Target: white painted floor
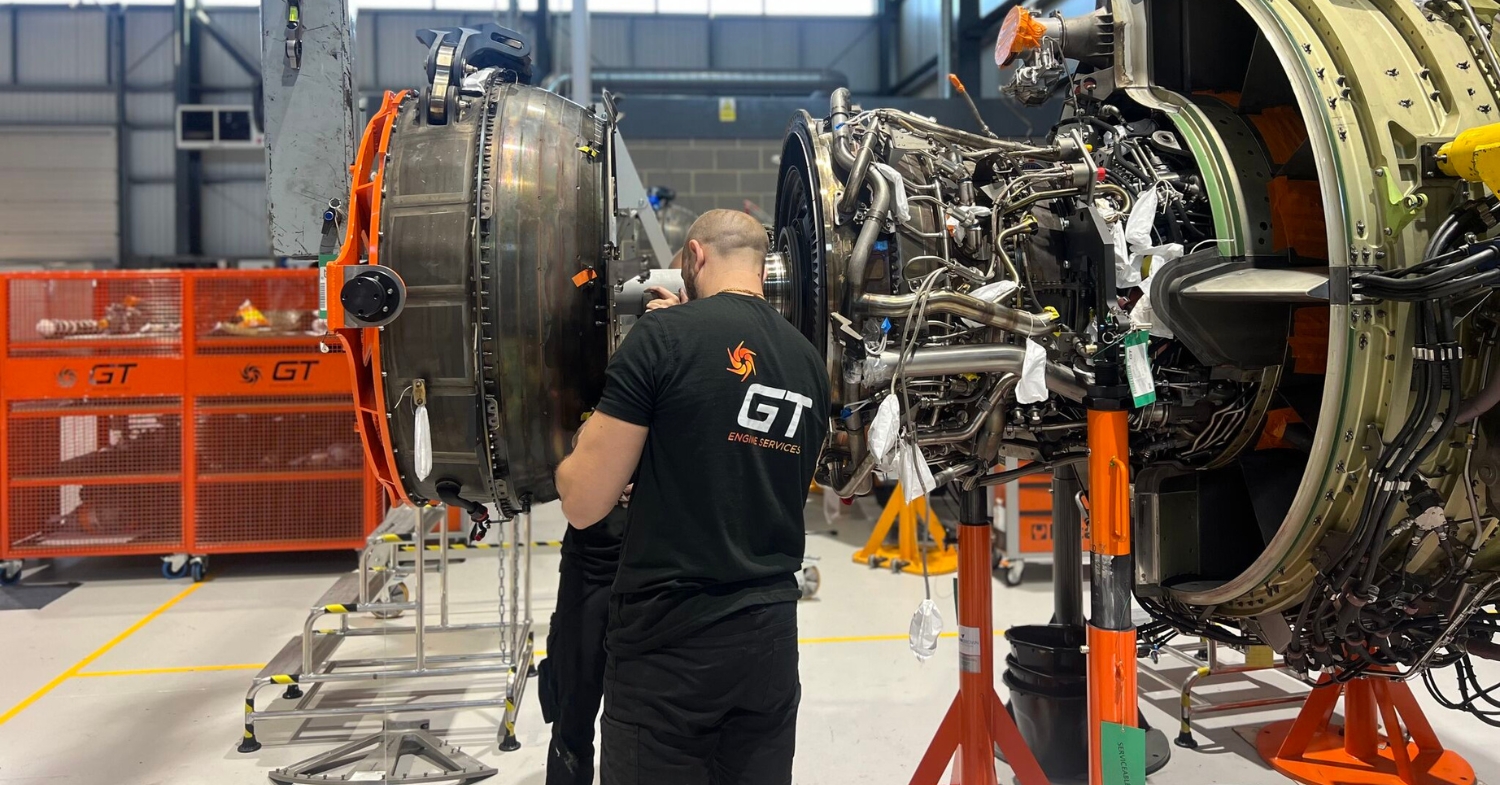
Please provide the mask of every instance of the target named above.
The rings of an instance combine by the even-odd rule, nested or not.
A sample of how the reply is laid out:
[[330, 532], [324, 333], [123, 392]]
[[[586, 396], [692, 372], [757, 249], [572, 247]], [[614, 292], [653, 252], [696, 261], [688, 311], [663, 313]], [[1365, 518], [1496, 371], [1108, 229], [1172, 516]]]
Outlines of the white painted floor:
[[[378, 721], [268, 720], [259, 729], [265, 748], [247, 756], [234, 751], [241, 733], [243, 695], [251, 677], [300, 629], [307, 609], [354, 561], [351, 554], [215, 557], [210, 580], [199, 585], [160, 579], [154, 559], [78, 560], [29, 571], [28, 582], [81, 581], [83, 585], [40, 611], [0, 611], [0, 783], [116, 785], [264, 783], [269, 769], [297, 762], [378, 727]], [[866, 500], [835, 522], [839, 535], [810, 535], [807, 551], [820, 559], [823, 583], [817, 599], [800, 604], [804, 693], [799, 726], [798, 783], [906, 783], [957, 689], [957, 640], [942, 639], [937, 656], [922, 664], [906, 648], [907, 621], [924, 594], [921, 577], [877, 571], [852, 563], [851, 555], [867, 536], [876, 511]], [[1294, 714], [1292, 708], [1211, 716], [1196, 725], [1200, 750], [1173, 749], [1173, 761], [1151, 781], [1169, 785], [1284, 783], [1260, 763], [1240, 732]], [[470, 711], [429, 717], [444, 737], [499, 769], [494, 785], [542, 785], [547, 733], [532, 692], [527, 694], [517, 729], [523, 749], [507, 754], [496, 751], [497, 711]], [[1444, 742], [1467, 757], [1482, 778], [1500, 784], [1500, 731], [1435, 706], [1418, 684], [1417, 693]], [[1020, 589], [995, 585], [995, 626], [1045, 622], [1052, 612], [1047, 568], [1033, 568]], [[454, 568], [455, 621], [481, 620], [493, 609], [494, 556], [482, 555]], [[1201, 690], [1213, 701], [1302, 690], [1296, 682], [1275, 674], [1263, 678], [1227, 677]], [[494, 694], [496, 681], [472, 683], [428, 682], [388, 687], [383, 699], [437, 699]], [[1143, 706], [1150, 723], [1175, 736], [1177, 693], [1143, 676]], [[555, 595], [556, 554], [536, 555], [535, 613], [540, 643]], [[537, 539], [559, 538], [564, 525], [553, 504], [534, 514]], [[955, 629], [952, 579], [935, 577], [931, 586], [950, 630]], [[323, 705], [352, 705], [375, 694], [364, 685], [321, 693]], [[404, 653], [410, 638], [368, 640], [341, 653]], [[1158, 674], [1178, 684], [1191, 672], [1187, 665], [1164, 659]], [[809, 506], [809, 527], [823, 520], [817, 499]]]

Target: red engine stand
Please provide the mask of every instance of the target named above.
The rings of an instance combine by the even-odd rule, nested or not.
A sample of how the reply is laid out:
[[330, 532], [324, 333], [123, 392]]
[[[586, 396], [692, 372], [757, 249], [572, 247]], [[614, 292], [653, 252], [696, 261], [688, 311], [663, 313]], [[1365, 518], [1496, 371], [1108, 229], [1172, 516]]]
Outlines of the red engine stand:
[[949, 760], [953, 761], [952, 785], [997, 785], [994, 746], [998, 744], [1021, 785], [1047, 785], [1048, 780], [995, 692], [993, 674], [992, 572], [991, 531], [984, 507], [986, 494], [980, 489], [962, 495], [958, 550], [958, 575], [960, 674], [959, 692], [911, 779], [911, 785], [938, 785]]
[[[1477, 779], [1471, 766], [1458, 754], [1444, 749], [1406, 683], [1377, 677], [1359, 677], [1340, 685], [1326, 676], [1308, 698], [1296, 719], [1274, 723], [1262, 729], [1256, 742], [1261, 757], [1277, 771], [1298, 782], [1310, 785], [1473, 785]], [[1345, 725], [1329, 724], [1339, 695], [1345, 695]], [[1413, 740], [1408, 743], [1392, 743], [1392, 739], [1404, 739], [1401, 721]], [[1378, 726], [1383, 723], [1387, 733], [1381, 734]]]

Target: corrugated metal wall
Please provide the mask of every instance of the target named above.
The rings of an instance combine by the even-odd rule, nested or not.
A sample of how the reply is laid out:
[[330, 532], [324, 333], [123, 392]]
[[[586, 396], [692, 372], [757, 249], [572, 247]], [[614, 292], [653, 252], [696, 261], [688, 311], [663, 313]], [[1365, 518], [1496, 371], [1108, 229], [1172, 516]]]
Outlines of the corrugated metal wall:
[[[174, 50], [171, 9], [162, 7], [127, 7], [124, 13], [125, 118], [118, 118], [118, 100], [110, 54], [110, 12], [95, 6], [0, 6], [0, 125], [87, 126], [119, 128], [129, 219], [124, 229], [132, 257], [166, 257], [175, 253], [176, 215], [173, 78]], [[600, 14], [592, 18], [593, 60], [596, 67], [837, 69], [848, 76], [856, 93], [878, 89], [879, 35], [873, 18], [775, 18]], [[218, 257], [261, 257], [269, 254], [262, 152], [207, 151], [202, 154], [203, 186], [201, 197], [203, 252]], [[489, 13], [366, 10], [358, 15], [355, 39], [357, 82], [362, 92], [418, 85], [423, 79], [424, 49], [414, 36], [416, 29], [491, 22]], [[201, 90], [203, 103], [250, 104], [254, 82], [220, 43], [205, 34], [201, 51]], [[252, 62], [259, 58], [259, 27], [257, 7], [208, 7], [212, 27]], [[555, 62], [565, 67], [569, 60], [568, 22], [564, 15], [554, 24]]]

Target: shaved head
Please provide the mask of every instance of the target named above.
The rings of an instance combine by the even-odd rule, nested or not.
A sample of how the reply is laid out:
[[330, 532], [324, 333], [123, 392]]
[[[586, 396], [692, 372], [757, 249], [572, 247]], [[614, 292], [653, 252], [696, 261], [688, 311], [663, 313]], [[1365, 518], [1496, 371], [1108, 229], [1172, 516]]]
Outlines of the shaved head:
[[706, 267], [727, 271], [735, 267], [752, 272], [758, 277], [763, 266], [768, 247], [767, 235], [763, 226], [747, 213], [724, 209], [709, 210], [698, 218], [689, 229], [684, 246], [679, 255], [682, 264], [685, 288], [690, 299], [698, 299], [697, 277]]
[[689, 229], [686, 242], [697, 241], [710, 249], [710, 255], [737, 261], [742, 260], [762, 264], [767, 250], [767, 237], [764, 227], [747, 213], [725, 209], [709, 210], [698, 218]]

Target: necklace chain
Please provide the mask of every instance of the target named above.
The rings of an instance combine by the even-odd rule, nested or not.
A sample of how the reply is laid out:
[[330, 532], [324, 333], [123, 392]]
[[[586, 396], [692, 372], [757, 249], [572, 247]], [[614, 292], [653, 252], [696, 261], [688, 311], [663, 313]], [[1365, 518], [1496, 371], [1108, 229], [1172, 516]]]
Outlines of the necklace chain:
[[721, 289], [719, 293], [732, 293], [741, 294], [758, 298], [763, 300], [766, 299], [763, 294], [745, 289], [731, 288], [724, 288], [726, 289]]

